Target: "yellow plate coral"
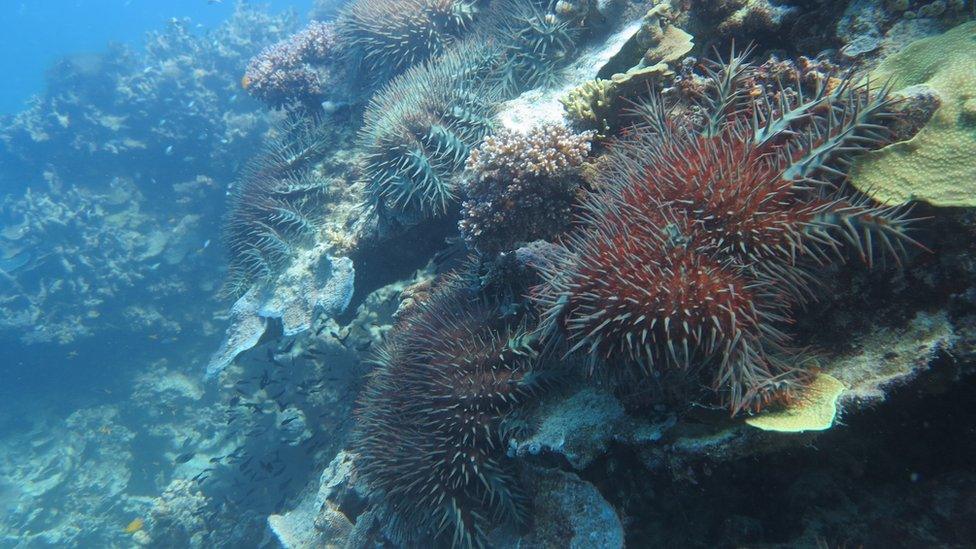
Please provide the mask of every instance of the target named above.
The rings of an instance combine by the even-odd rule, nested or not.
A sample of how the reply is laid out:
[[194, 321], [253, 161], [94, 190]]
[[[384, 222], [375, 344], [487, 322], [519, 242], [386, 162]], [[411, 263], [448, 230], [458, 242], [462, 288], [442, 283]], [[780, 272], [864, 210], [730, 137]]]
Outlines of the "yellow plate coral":
[[944, 34], [915, 41], [896, 54], [886, 58], [871, 76], [874, 81], [891, 81], [895, 90], [914, 86], [924, 86], [937, 93], [941, 100], [941, 105], [917, 135], [910, 140], [897, 142], [859, 157], [855, 162], [851, 177], [853, 185], [882, 203], [899, 204], [914, 200], [925, 201], [937, 206], [976, 207], [976, 90], [976, 21], [957, 26]]
[[793, 403], [784, 409], [772, 411], [746, 419], [746, 423], [761, 430], [783, 432], [796, 432], [826, 430], [832, 426], [837, 412], [837, 400], [845, 389], [845, 384], [828, 374], [819, 374], [813, 381]]

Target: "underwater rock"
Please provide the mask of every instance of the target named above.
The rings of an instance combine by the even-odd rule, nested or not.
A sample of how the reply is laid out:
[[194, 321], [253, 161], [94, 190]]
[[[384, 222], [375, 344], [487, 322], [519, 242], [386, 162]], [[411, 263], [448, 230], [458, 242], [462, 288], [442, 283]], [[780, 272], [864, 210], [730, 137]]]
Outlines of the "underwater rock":
[[326, 316], [333, 316], [344, 311], [352, 297], [354, 287], [355, 271], [351, 260], [344, 257], [333, 258], [325, 253], [321, 244], [315, 248], [299, 252], [292, 264], [271, 283], [253, 287], [232, 306], [230, 323], [223, 342], [207, 364], [206, 377], [211, 378], [217, 375], [241, 353], [255, 346], [264, 334], [270, 319], [281, 320], [284, 336], [295, 335], [310, 328], [314, 315], [320, 313]]
[[495, 532], [488, 546], [507, 547], [553, 547], [577, 549], [601, 548], [611, 549], [624, 547], [624, 530], [616, 511], [604, 498], [594, 485], [569, 472], [532, 466], [525, 475], [533, 501], [534, 515], [532, 526], [529, 532], [516, 538], [501, 532]]
[[268, 517], [268, 527], [284, 549], [310, 549], [318, 547], [360, 547], [348, 543], [353, 532], [354, 524], [341, 509], [351, 497], [355, 501], [365, 501], [365, 494], [357, 492], [352, 455], [341, 450], [324, 470], [317, 482], [317, 489], [308, 491], [294, 509], [285, 513]]
[[588, 386], [564, 398], [548, 400], [532, 413], [532, 423], [536, 425], [532, 434], [523, 440], [513, 440], [510, 444], [510, 453], [527, 460], [551, 461], [551, 457], [557, 457], [557, 461], [567, 463], [574, 469], [580, 471], [585, 469], [596, 459], [606, 453], [611, 443], [618, 442], [634, 445], [659, 440], [664, 432], [674, 424], [675, 418], [671, 416], [659, 422], [629, 416], [617, 398], [604, 390]]

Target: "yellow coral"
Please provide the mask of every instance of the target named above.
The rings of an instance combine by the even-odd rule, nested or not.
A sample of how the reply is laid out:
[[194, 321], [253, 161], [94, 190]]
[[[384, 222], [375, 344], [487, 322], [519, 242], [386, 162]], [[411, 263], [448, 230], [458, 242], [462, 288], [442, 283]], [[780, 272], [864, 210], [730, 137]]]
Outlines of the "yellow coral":
[[795, 401], [784, 409], [767, 412], [745, 420], [747, 424], [765, 431], [790, 432], [816, 431], [829, 429], [832, 425], [837, 412], [837, 400], [845, 389], [845, 385], [835, 378], [826, 374], [819, 374]]
[[615, 90], [615, 83], [609, 80], [597, 79], [585, 83], [570, 91], [566, 97], [560, 99], [570, 120], [581, 127], [597, 128], [601, 131], [607, 131], [609, 127], [607, 117], [612, 109], [612, 95]]
[[926, 86], [939, 93], [941, 105], [923, 129], [913, 139], [895, 143], [861, 156], [855, 163], [851, 176], [852, 184], [881, 202], [893, 205], [919, 199], [938, 206], [976, 207], [976, 88], [976, 21], [960, 25], [941, 35], [916, 41], [885, 60], [871, 76], [878, 81], [891, 80], [896, 89], [918, 85]]

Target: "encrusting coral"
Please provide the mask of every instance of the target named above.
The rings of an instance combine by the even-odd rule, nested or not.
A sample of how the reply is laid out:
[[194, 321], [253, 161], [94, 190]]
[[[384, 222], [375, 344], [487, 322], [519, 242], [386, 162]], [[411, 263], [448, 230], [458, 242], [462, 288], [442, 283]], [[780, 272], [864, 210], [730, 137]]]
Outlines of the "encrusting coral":
[[472, 22], [475, 14], [475, 3], [464, 0], [354, 0], [342, 12], [338, 21], [341, 34], [351, 47], [361, 54], [366, 75], [375, 82], [380, 83], [402, 72], [408, 68], [438, 56], [457, 40]]
[[561, 125], [549, 124], [531, 130], [526, 134], [508, 130], [488, 137], [480, 147], [472, 151], [460, 187], [464, 199], [459, 227], [467, 242], [479, 251], [487, 253], [510, 249], [518, 243], [551, 238], [568, 228], [572, 215], [571, 207], [580, 194], [581, 180], [578, 172], [589, 152], [593, 132], [573, 133]]
[[539, 387], [538, 375], [533, 371], [534, 353], [524, 345], [518, 329], [501, 319], [496, 308], [477, 299], [461, 278], [449, 276], [427, 298], [402, 316], [375, 357], [376, 366], [361, 397], [353, 446], [359, 456], [357, 467], [372, 490], [381, 496], [396, 538], [408, 545], [415, 545], [419, 536], [450, 542], [454, 546], [483, 546], [488, 528], [506, 522], [521, 523], [527, 512], [525, 499], [518, 488], [516, 474], [505, 454], [507, 446], [506, 418]]
[[319, 73], [314, 67], [323, 63], [336, 54], [339, 44], [338, 36], [333, 23], [312, 22], [304, 29], [285, 40], [268, 47], [250, 61], [242, 81], [242, 86], [253, 96], [274, 108], [280, 108], [290, 104], [313, 105], [320, 101], [325, 86]]
[[703, 374], [733, 414], [791, 396], [791, 389], [808, 378], [782, 329], [790, 320], [791, 310], [817, 294], [810, 266], [844, 258], [843, 247], [853, 248], [867, 264], [872, 262], [874, 241], [896, 256], [903, 253], [910, 221], [903, 209], [878, 206], [862, 195], [851, 194], [839, 184], [851, 156], [883, 140], [886, 95], [845, 80], [831, 88], [824, 83], [811, 95], [795, 90], [756, 88], [751, 65], [733, 54], [728, 63], [707, 67], [709, 86], [698, 122], [676, 115], [655, 96], [641, 107], [641, 124], [614, 143], [596, 190], [584, 201], [579, 230], [567, 237], [561, 259], [543, 268], [545, 281], [535, 295], [545, 310], [542, 329], [545, 335], [566, 334], [573, 349], [588, 352], [594, 364], [604, 358], [618, 371]]

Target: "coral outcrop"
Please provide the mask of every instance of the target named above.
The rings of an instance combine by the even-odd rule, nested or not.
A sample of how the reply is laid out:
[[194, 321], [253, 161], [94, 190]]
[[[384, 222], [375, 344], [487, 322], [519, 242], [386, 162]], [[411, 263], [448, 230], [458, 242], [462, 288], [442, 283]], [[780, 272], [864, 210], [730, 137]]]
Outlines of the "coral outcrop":
[[589, 152], [592, 132], [576, 134], [561, 126], [546, 125], [522, 134], [508, 130], [488, 137], [469, 157], [460, 188], [464, 198], [459, 229], [470, 246], [485, 253], [509, 250], [518, 244], [540, 239], [550, 239], [568, 228], [574, 203], [581, 191], [580, 169]]

